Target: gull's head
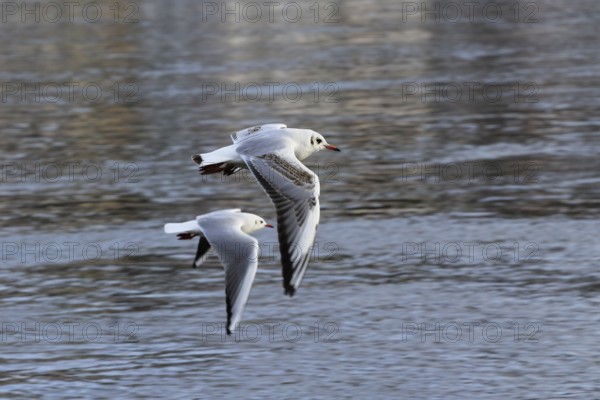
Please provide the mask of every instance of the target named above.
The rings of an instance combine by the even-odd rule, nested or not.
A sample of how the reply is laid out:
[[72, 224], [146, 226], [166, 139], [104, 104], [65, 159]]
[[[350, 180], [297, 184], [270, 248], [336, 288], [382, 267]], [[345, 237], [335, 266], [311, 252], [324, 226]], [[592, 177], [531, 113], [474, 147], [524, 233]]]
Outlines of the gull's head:
[[273, 225], [269, 224], [261, 217], [257, 215], [248, 213], [243, 213], [244, 220], [241, 229], [246, 233], [251, 233], [266, 227], [273, 228]]
[[287, 134], [291, 136], [295, 142], [294, 147], [294, 152], [297, 158], [301, 161], [312, 155], [313, 153], [326, 149], [324, 150], [340, 151], [336, 146], [330, 145], [324, 137], [319, 133], [309, 129], [297, 129], [287, 128]]
[[313, 152], [324, 150], [341, 151], [337, 147], [329, 144], [322, 135], [316, 132], [311, 131], [310, 138], [310, 146], [313, 150]]

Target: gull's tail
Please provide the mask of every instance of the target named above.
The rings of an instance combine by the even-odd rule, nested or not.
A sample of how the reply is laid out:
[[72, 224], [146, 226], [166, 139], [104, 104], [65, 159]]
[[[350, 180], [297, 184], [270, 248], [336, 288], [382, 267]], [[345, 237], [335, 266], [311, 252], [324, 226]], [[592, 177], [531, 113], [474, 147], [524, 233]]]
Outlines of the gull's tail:
[[212, 174], [222, 172], [226, 175], [230, 175], [241, 169], [235, 161], [239, 156], [235, 150], [233, 145], [225, 147], [209, 153], [200, 154], [196, 154], [191, 157], [195, 164], [200, 165], [199, 169], [202, 175]]
[[165, 233], [170, 234], [196, 233], [197, 234], [202, 232], [200, 231], [197, 220], [194, 220], [181, 223], [168, 223], [164, 225], [164, 229]]
[[170, 234], [177, 234], [178, 240], [190, 240], [197, 236], [200, 237], [196, 255], [192, 267], [196, 268], [200, 266], [208, 256], [208, 251], [211, 247], [209, 242], [203, 235], [197, 220], [194, 220], [181, 223], [168, 223], [164, 225], [164, 232]]

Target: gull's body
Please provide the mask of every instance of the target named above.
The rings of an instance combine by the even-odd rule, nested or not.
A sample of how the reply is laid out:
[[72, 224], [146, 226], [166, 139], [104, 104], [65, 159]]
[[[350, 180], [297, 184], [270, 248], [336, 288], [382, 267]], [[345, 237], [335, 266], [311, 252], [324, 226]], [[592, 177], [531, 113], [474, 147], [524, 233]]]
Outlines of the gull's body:
[[191, 239], [196, 236], [200, 237], [199, 243], [193, 267], [199, 267], [208, 255], [208, 251], [213, 248], [220, 260], [225, 270], [227, 314], [227, 333], [230, 334], [240, 320], [251, 289], [258, 265], [258, 241], [248, 234], [265, 227], [273, 227], [256, 215], [242, 212], [238, 209], [218, 211], [198, 216], [195, 220], [179, 223], [171, 223], [165, 224], [164, 229], [166, 233], [177, 234], [179, 239]]
[[232, 135], [233, 144], [209, 153], [196, 155], [191, 158], [199, 165], [201, 173], [208, 174], [222, 172], [227, 175], [233, 174], [242, 168], [248, 168], [271, 199], [277, 211], [278, 231], [285, 294], [292, 296], [300, 285], [307, 268], [315, 238], [320, 216], [319, 196], [320, 192], [320, 183], [317, 175], [300, 162], [315, 152], [325, 149], [339, 151], [336, 147], [328, 144], [321, 134], [308, 129], [291, 129], [282, 124], [270, 124], [262, 126], [247, 128]]

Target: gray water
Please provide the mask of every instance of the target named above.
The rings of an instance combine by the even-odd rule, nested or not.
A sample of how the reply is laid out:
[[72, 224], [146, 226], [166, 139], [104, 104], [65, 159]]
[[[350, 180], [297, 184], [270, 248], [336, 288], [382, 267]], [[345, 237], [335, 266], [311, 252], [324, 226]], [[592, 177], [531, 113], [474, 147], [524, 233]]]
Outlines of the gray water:
[[[293, 398], [571, 398], [590, 398], [598, 394], [600, 298], [599, 196], [600, 54], [598, 47], [599, 5], [594, 1], [521, 2], [484, 2], [472, 11], [461, 2], [427, 2], [429, 14], [420, 13], [421, 2], [320, 2], [298, 3], [302, 18], [284, 3], [259, 15], [246, 3], [226, 3], [233, 12], [222, 21], [222, 2], [120, 2], [116, 16], [113, 1], [74, 6], [72, 20], [64, 7], [60, 19], [44, 2], [21, 22], [21, 3], [2, 11], [0, 73], [2, 85], [1, 265], [0, 396], [6, 398]], [[164, 235], [161, 226], [219, 208], [241, 207], [274, 221], [274, 211], [264, 193], [247, 175], [201, 178], [188, 157], [229, 143], [230, 132], [269, 121], [318, 130], [343, 153], [319, 153], [306, 162], [321, 175], [321, 219], [314, 256], [301, 288], [292, 299], [283, 296], [274, 232], [259, 232], [261, 263], [242, 324], [232, 337], [224, 336], [225, 309], [222, 268], [214, 256], [200, 269], [190, 268], [196, 244]]]

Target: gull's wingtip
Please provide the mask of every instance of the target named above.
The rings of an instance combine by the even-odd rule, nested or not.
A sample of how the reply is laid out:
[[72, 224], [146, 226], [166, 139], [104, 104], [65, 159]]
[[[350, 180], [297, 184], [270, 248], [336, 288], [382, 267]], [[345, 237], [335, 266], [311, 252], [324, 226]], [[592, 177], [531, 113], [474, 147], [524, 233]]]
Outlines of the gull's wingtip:
[[293, 297], [295, 293], [296, 289], [292, 286], [286, 286], [284, 292], [284, 294], [290, 297]]
[[201, 165], [203, 161], [203, 159], [201, 155], [200, 154], [196, 154], [192, 156], [191, 157], [192, 161], [198, 165]]

